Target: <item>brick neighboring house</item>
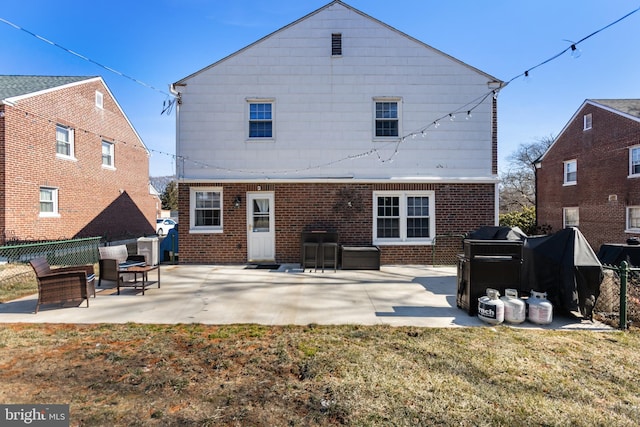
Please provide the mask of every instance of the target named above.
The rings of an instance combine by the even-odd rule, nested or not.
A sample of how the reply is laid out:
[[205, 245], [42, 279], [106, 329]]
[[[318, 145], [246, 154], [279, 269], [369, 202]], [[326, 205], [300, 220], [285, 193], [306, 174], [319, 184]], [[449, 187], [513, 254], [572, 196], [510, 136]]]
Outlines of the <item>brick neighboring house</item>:
[[594, 99], [585, 101], [573, 116], [549, 148], [537, 162], [536, 186], [537, 198], [537, 224], [549, 224], [555, 232], [567, 226], [577, 226], [596, 252], [603, 243], [624, 243], [628, 238], [640, 236], [640, 99]]
[[334, 1], [225, 58], [174, 83], [171, 88], [178, 98], [177, 142], [180, 224], [180, 263], [300, 262], [302, 231], [336, 230], [340, 245], [379, 245], [382, 264], [406, 264], [455, 263], [455, 255], [462, 250], [461, 235], [479, 227], [497, 224], [497, 108], [494, 93], [502, 82], [339, 1]]
[[33, 76], [1, 75], [0, 80], [0, 241], [23, 241], [100, 236], [110, 239], [153, 234], [158, 200], [149, 193], [149, 152], [101, 77], [71, 76]]

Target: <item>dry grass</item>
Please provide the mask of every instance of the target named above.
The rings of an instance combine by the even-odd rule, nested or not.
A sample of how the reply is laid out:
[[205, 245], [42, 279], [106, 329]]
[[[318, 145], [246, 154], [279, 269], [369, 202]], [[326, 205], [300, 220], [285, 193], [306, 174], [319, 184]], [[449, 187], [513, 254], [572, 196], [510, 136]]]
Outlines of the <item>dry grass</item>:
[[353, 425], [358, 426], [394, 425], [489, 426], [540, 425], [551, 426], [638, 426], [640, 420], [640, 335], [636, 332], [569, 332], [526, 330], [503, 327], [436, 329], [346, 326], [270, 327], [264, 326], [128, 325], [6, 325], [0, 331], [1, 403], [70, 403], [71, 425], [152, 426], [186, 425], [263, 426]]

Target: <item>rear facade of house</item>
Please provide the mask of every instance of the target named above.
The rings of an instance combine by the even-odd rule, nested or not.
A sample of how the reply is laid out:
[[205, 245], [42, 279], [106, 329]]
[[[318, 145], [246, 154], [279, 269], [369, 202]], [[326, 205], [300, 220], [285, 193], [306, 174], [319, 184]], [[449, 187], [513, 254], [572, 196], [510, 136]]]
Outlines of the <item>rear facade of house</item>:
[[578, 227], [596, 252], [603, 243], [625, 243], [627, 239], [640, 236], [640, 99], [603, 99], [585, 101], [537, 164], [536, 186], [537, 192], [537, 220], [539, 225], [548, 225], [555, 231], [571, 226]]
[[482, 226], [496, 224], [497, 194], [497, 139], [496, 94], [501, 82], [493, 77], [459, 61], [337, 0], [243, 49], [171, 85], [178, 99], [177, 120], [177, 145], [180, 223], [180, 263], [300, 262], [302, 233], [309, 231], [335, 231], [341, 245], [379, 245], [383, 264], [453, 263], [461, 248], [461, 235]]
[[158, 199], [149, 193], [149, 152], [104, 82], [101, 77], [71, 76], [0, 76], [0, 229], [2, 243], [17, 241], [52, 240], [100, 236], [109, 239], [136, 237], [153, 233]]

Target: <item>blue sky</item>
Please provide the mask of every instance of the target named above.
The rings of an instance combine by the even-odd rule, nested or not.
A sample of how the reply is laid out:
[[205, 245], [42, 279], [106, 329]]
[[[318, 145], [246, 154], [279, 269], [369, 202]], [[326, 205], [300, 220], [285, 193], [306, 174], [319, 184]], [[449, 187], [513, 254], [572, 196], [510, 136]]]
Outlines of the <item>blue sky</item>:
[[[151, 152], [150, 171], [151, 176], [170, 175], [175, 172], [175, 114], [161, 115], [169, 84], [193, 73], [327, 4], [330, 0], [275, 0], [271, 2], [252, 0], [109, 0], [3, 1], [0, 17], [17, 25], [157, 89], [150, 89], [50, 45], [22, 31], [0, 22], [0, 74], [75, 75], [101, 75]], [[508, 0], [479, 1], [383, 0], [347, 0], [348, 4], [466, 63], [502, 80], [507, 81], [565, 49], [574, 42], [611, 23], [640, 6], [625, 0], [539, 0], [527, 2]], [[640, 55], [637, 45], [640, 34], [640, 11], [580, 44], [581, 56], [575, 60], [568, 53], [530, 73], [529, 78], [516, 79], [500, 93], [498, 100], [499, 140], [499, 168], [504, 171], [508, 166], [506, 159], [520, 144], [558, 134], [586, 98], [640, 98]]]

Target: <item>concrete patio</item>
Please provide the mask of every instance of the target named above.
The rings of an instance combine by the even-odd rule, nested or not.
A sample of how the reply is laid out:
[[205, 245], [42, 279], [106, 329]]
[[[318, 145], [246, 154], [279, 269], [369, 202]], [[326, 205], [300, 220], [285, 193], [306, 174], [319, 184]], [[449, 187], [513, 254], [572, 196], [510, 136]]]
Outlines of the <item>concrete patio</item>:
[[[102, 288], [97, 288], [97, 297], [76, 307], [42, 306], [35, 315], [36, 295], [0, 304], [0, 323], [124, 323], [128, 322], [166, 324], [184, 323], [229, 324], [253, 323], [267, 325], [348, 324], [435, 327], [486, 327], [490, 325], [456, 307], [456, 268], [451, 266], [383, 266], [380, 271], [352, 270], [303, 271], [298, 265], [283, 265], [277, 270], [251, 268], [247, 266], [193, 265], [162, 265], [161, 270], [161, 289], [154, 282], [142, 296], [141, 289], [125, 288], [117, 296], [114, 282], [103, 282]], [[527, 322], [513, 327], [573, 330], [611, 330], [608, 326], [597, 322], [585, 321], [554, 315], [553, 324], [541, 326]], [[151, 272], [148, 279], [156, 281], [156, 272]]]

